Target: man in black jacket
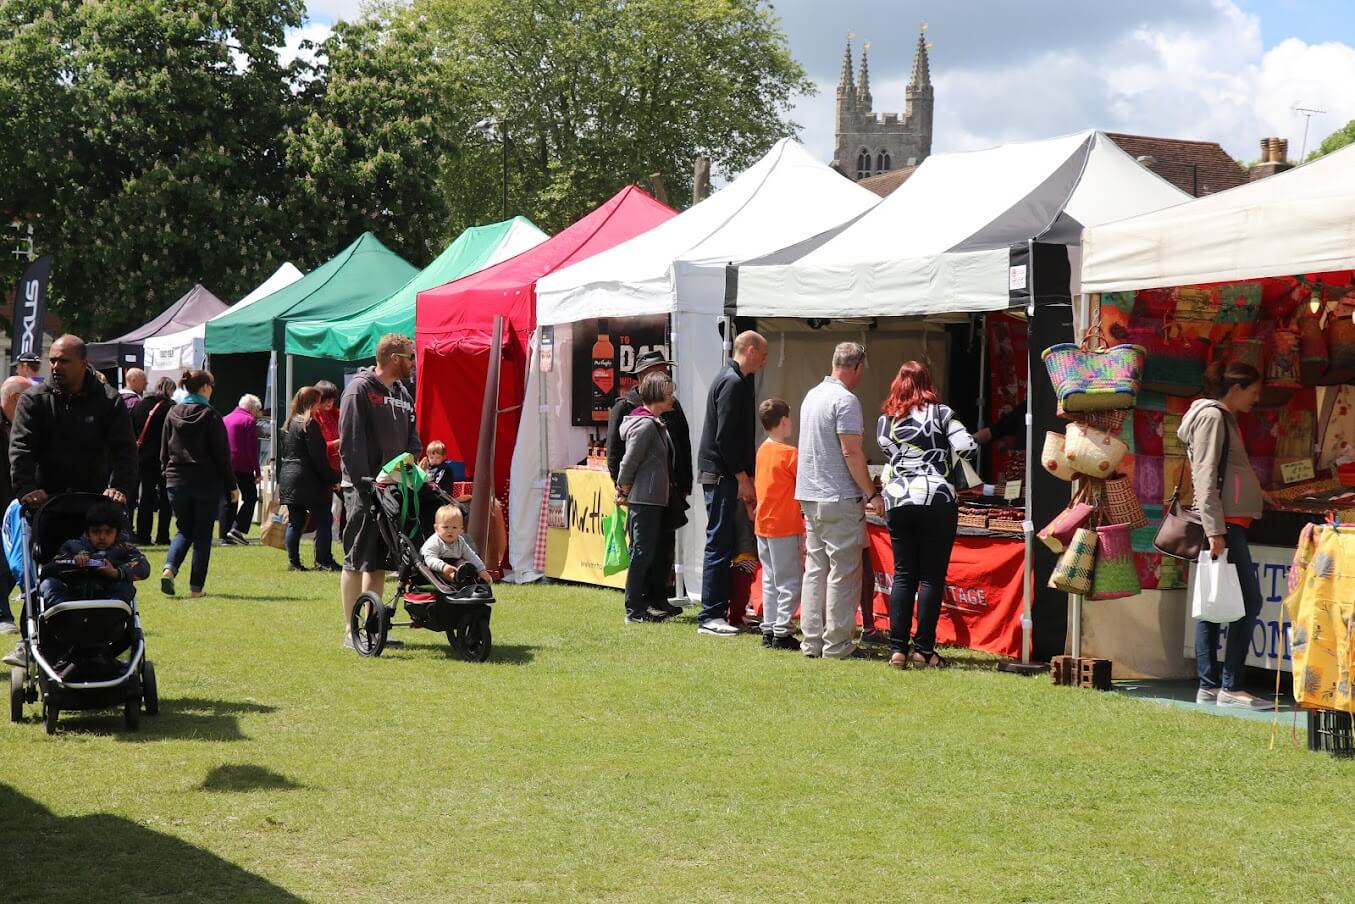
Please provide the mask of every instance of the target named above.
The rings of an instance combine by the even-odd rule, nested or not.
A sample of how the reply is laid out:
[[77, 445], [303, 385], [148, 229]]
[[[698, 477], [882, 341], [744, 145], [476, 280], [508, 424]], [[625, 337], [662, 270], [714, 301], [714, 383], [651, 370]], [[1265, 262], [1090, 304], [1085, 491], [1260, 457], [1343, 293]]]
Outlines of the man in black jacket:
[[732, 359], [727, 361], [710, 386], [697, 464], [698, 478], [703, 488], [708, 517], [702, 579], [702, 610], [698, 618], [698, 633], [716, 636], [733, 636], [739, 632], [726, 619], [730, 598], [730, 568], [736, 545], [735, 516], [736, 506], [743, 504], [751, 516], [756, 500], [753, 479], [756, 451], [757, 402], [752, 377], [766, 363], [768, 348], [766, 339], [754, 331], [745, 331], [734, 338]]
[[[622, 421], [640, 404], [638, 385], [650, 372], [659, 372], [671, 378], [673, 363], [665, 358], [661, 350], [651, 350], [637, 357], [633, 370], [637, 384], [614, 404], [609, 414], [606, 446], [607, 466], [614, 483], [617, 479], [625, 447], [620, 432]], [[674, 408], [661, 416], [674, 448], [673, 483], [679, 499], [670, 501], [670, 511], [685, 512], [693, 486], [693, 468], [689, 424], [678, 400], [674, 398]], [[675, 532], [664, 530], [660, 535], [665, 541], [657, 552], [658, 559], [654, 565], [662, 573], [671, 575], [675, 558]], [[680, 607], [664, 604], [650, 615], [671, 616], [682, 612]]]
[[[134, 491], [138, 475], [136, 446], [128, 410], [115, 389], [97, 379], [88, 365], [85, 344], [78, 336], [66, 335], [56, 339], [49, 352], [50, 380], [21, 395], [10, 436], [9, 453], [14, 495], [27, 506], [38, 507], [54, 494], [71, 491], [102, 493], [123, 506]], [[22, 645], [3, 660], [11, 665], [25, 667]]]

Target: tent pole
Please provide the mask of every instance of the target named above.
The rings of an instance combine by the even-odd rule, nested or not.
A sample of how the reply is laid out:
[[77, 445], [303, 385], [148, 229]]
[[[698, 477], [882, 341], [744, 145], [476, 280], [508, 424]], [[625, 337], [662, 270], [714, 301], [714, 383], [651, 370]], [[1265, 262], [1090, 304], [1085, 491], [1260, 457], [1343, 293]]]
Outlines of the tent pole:
[[[538, 376], [538, 404], [540, 469], [538, 477], [542, 493], [542, 507], [546, 506], [550, 491], [549, 431], [550, 422], [549, 409], [549, 392], [546, 383], [548, 375], [542, 368], [542, 338], [545, 327], [539, 326], [536, 332], [537, 372]], [[545, 550], [533, 550], [533, 562], [545, 559]], [[558, 336], [552, 336], [552, 356], [558, 356]], [[553, 362], [551, 371], [555, 373], [555, 366]], [[555, 326], [548, 327], [554, 332]]]
[[277, 494], [277, 475], [278, 453], [277, 443], [272, 440], [276, 437], [276, 429], [279, 419], [277, 400], [278, 392], [278, 363], [276, 350], [270, 352], [271, 398], [269, 402], [271, 406], [270, 412], [272, 429], [270, 431], [269, 456], [270, 461], [269, 488], [269, 498], [275, 498]]
[[[1033, 568], [1033, 537], [1034, 533], [1031, 486], [1033, 475], [1033, 406], [1031, 389], [1034, 385], [1030, 356], [1026, 354], [1027, 376], [1026, 411], [1025, 421], [1026, 445], [1024, 484], [1025, 496], [1025, 512], [1023, 522], [1024, 546], [1024, 564], [1022, 584], [1023, 605], [1021, 663], [1028, 666], [1031, 661], [1033, 618], [1032, 584]], [[1027, 277], [1031, 293], [1027, 309], [1028, 331], [1036, 315], [1035, 296], [1036, 286], [1035, 265], [1032, 241], [1028, 245], [1027, 265], [1029, 271]]]
[[[1082, 657], [1082, 623], [1084, 596], [1080, 594], [1074, 594], [1069, 596], [1069, 631], [1071, 635], [1070, 654], [1074, 657]], [[1090, 307], [1088, 295], [1079, 295], [1075, 303], [1075, 336], [1086, 330], [1090, 322]]]
[[[674, 597], [668, 601], [670, 605], [682, 605], [686, 601], [687, 593], [685, 583], [685, 570], [686, 550], [683, 538], [685, 531], [680, 527], [675, 533], [675, 550], [673, 566], [674, 572]], [[669, 317], [669, 342], [670, 354], [675, 366], [681, 366], [678, 349], [679, 345], [679, 332], [677, 328], [676, 311]]]

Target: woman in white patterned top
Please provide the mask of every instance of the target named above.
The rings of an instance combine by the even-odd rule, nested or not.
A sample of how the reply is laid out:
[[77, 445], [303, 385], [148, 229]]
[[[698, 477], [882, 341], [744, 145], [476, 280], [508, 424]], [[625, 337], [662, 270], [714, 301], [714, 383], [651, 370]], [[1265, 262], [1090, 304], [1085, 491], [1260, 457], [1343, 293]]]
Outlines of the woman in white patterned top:
[[[939, 403], [928, 368], [918, 361], [907, 361], [899, 369], [877, 425], [877, 442], [889, 459], [881, 478], [895, 563], [890, 601], [891, 667], [945, 667], [945, 660], [935, 650], [935, 631], [945, 587], [945, 580], [957, 527], [958, 508], [953, 476], [957, 454], [973, 464], [978, 444], [949, 408]], [[917, 603], [917, 630], [910, 638], [915, 596]]]

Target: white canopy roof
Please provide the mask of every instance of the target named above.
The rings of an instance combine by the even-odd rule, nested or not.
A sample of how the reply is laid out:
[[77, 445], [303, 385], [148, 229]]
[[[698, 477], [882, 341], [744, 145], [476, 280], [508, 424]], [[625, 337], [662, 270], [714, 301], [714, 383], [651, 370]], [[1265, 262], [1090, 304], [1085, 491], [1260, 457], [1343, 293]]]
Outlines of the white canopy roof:
[[831, 239], [787, 264], [785, 254], [738, 268], [737, 313], [756, 316], [829, 317], [926, 314], [996, 310], [1008, 307], [1009, 246], [1031, 240], [1077, 245], [1084, 227], [1184, 202], [1187, 196], [1134, 161], [1101, 132], [1088, 131], [1069, 136], [978, 151], [931, 155], [896, 192]]
[[[145, 369], [152, 381], [159, 376], [177, 376], [186, 368], [201, 367], [204, 359], [204, 343], [206, 326], [205, 322], [184, 330], [149, 338], [145, 341], [144, 350]], [[284, 262], [270, 277], [225, 312], [236, 311], [283, 288], [302, 277], [302, 271], [289, 262]]]
[[[842, 225], [878, 204], [879, 198], [814, 158], [798, 142], [783, 138], [755, 165], [709, 198], [655, 228], [606, 251], [542, 278], [537, 284], [537, 319], [540, 324], [557, 324], [601, 317], [695, 311], [719, 314], [723, 308], [725, 265], [758, 257]], [[677, 271], [709, 270], [715, 278], [685, 289]]]
[[1355, 148], [1351, 146], [1291, 170], [1165, 210], [1091, 228], [1084, 237], [1083, 290], [1100, 292], [1186, 285], [1355, 269]]

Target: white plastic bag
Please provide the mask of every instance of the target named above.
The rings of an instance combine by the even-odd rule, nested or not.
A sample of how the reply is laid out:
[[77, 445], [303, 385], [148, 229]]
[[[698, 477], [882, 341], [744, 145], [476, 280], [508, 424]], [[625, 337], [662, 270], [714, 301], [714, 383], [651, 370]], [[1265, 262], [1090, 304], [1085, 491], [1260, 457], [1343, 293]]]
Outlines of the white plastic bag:
[[1192, 616], [1196, 620], [1226, 624], [1244, 617], [1245, 610], [1239, 578], [1235, 565], [1229, 562], [1226, 550], [1222, 556], [1215, 560], [1206, 546], [1201, 552], [1197, 562], [1192, 601]]

